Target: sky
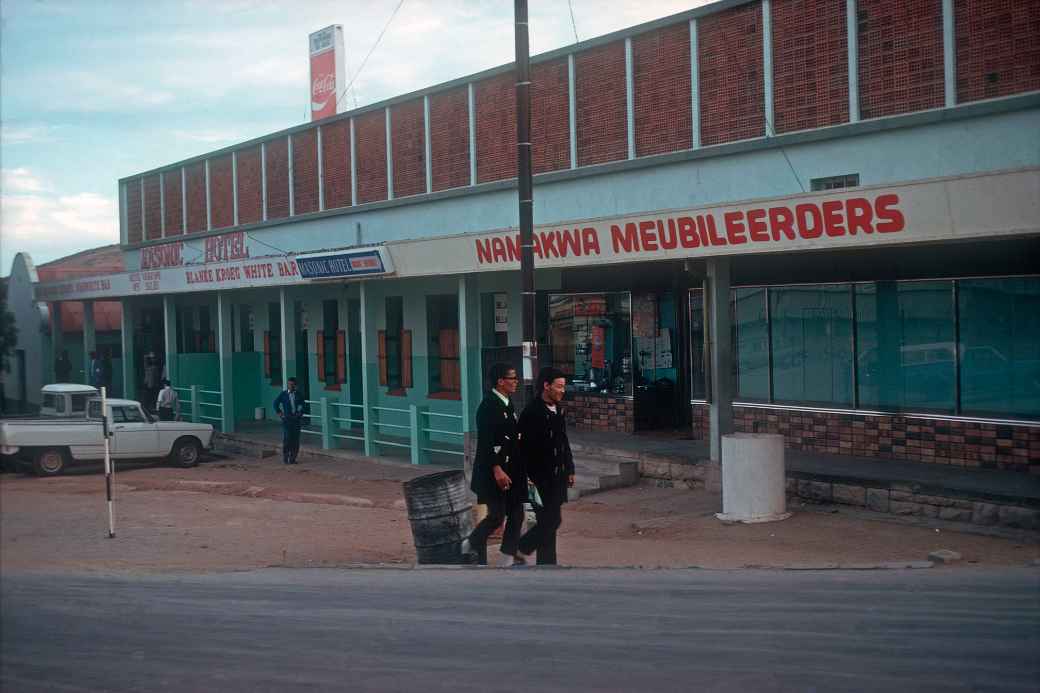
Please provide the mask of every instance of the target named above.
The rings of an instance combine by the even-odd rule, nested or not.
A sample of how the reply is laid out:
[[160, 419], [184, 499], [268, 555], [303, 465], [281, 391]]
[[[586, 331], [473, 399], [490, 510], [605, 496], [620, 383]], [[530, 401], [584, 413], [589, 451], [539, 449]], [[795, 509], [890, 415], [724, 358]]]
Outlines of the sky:
[[[331, 24], [343, 24], [348, 78], [355, 81], [346, 103], [351, 109], [513, 61], [513, 3], [509, 0], [405, 0], [388, 26], [399, 0], [0, 0], [0, 277], [9, 274], [14, 254], [27, 250], [36, 265], [85, 249], [118, 242], [118, 179], [306, 122], [309, 118], [308, 34]], [[586, 39], [705, 4], [702, 0], [529, 0], [531, 54], [538, 54]], [[359, 68], [385, 25], [387, 31], [359, 73]]]

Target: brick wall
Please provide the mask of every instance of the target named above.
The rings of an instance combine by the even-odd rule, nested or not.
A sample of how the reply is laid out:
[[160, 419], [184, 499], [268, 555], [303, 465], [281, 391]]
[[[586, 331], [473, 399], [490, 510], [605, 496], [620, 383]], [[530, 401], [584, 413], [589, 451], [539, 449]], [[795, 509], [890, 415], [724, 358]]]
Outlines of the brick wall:
[[533, 173], [538, 173], [570, 168], [569, 80], [567, 59], [531, 65], [531, 116]]
[[386, 139], [385, 112], [382, 109], [359, 115], [355, 120], [356, 160], [358, 204], [386, 200], [388, 196], [388, 190], [386, 164]]
[[317, 131], [315, 127], [293, 135], [293, 212], [297, 215], [311, 213], [319, 210], [319, 198], [317, 156]]
[[248, 149], [238, 150], [236, 154], [237, 162], [237, 172], [239, 219], [240, 224], [259, 223], [262, 219], [263, 192], [262, 188], [260, 147], [256, 146]]
[[603, 395], [568, 394], [564, 406], [568, 426], [577, 431], [622, 431], [631, 434], [634, 430], [634, 418], [633, 399]]
[[234, 198], [232, 160], [231, 154], [227, 154], [210, 160], [210, 199], [212, 227], [216, 229], [229, 227], [234, 225]]
[[954, 5], [956, 42], [957, 94], [959, 103], [1003, 96], [1040, 89], [1040, 3], [1035, 0], [957, 0]]
[[773, 85], [774, 121], [775, 132], [780, 133], [832, 125], [848, 121], [848, 42], [845, 4], [831, 0], [774, 0], [772, 4]]
[[579, 52], [575, 57], [576, 126], [578, 166], [584, 166], [627, 159], [627, 102], [625, 78], [625, 50], [623, 40]]
[[430, 125], [432, 172], [432, 190], [437, 191], [470, 184], [469, 142], [468, 90], [465, 86], [449, 91], [430, 95]]
[[421, 98], [413, 101], [393, 106], [391, 112], [391, 139], [395, 198], [425, 193], [426, 189], [425, 170], [425, 142], [424, 103]]
[[477, 83], [474, 88], [476, 129], [477, 183], [513, 178], [517, 176], [516, 143], [515, 77], [512, 71]]
[[632, 41], [633, 62], [636, 156], [644, 156], [684, 150], [691, 148], [691, 94], [689, 26], [684, 23], [634, 37]]
[[289, 217], [288, 145], [286, 138], [280, 137], [265, 144], [265, 159], [267, 190], [267, 218], [272, 220]]
[[341, 120], [322, 127], [322, 163], [324, 170], [324, 193], [326, 210], [351, 206], [350, 149], [349, 120]]
[[161, 200], [159, 175], [155, 174], [144, 178], [144, 191], [145, 211], [144, 228], [147, 239], [158, 239], [162, 237], [161, 226], [162, 200]]
[[163, 178], [164, 194], [166, 206], [164, 223], [166, 236], [180, 235], [183, 230], [183, 209], [181, 171], [179, 168], [165, 171]]
[[[734, 407], [734, 428], [740, 432], [781, 433], [785, 438], [785, 447], [797, 450], [942, 464], [955, 466], [1010, 470], [1040, 474], [1040, 428], [914, 418], [899, 416], [872, 416], [739, 407]], [[708, 435], [707, 405], [694, 405], [694, 435], [702, 440]]]
[[944, 102], [943, 54], [941, 0], [858, 0], [859, 82], [861, 116], [865, 119], [940, 107]]
[[142, 226], [141, 195], [141, 184], [140, 179], [135, 178], [126, 182], [127, 235], [127, 243], [141, 243], [143, 230]]
[[764, 94], [761, 13], [761, 5], [756, 2], [707, 16], [698, 20], [698, 51], [701, 124], [701, 144], [709, 145], [761, 136], [764, 134]]
[[206, 189], [205, 166], [204, 162], [199, 162], [185, 166], [186, 176], [187, 208], [187, 233], [196, 233], [207, 230], [206, 198]]

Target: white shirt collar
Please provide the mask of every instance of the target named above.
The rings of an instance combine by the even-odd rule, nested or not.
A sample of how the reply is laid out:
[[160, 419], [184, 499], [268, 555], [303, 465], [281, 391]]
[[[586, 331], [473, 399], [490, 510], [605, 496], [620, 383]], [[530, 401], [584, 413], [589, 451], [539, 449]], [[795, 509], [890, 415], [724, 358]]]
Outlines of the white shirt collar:
[[497, 390], [493, 387], [492, 392], [497, 395], [500, 400], [507, 406], [511, 403], [508, 397]]

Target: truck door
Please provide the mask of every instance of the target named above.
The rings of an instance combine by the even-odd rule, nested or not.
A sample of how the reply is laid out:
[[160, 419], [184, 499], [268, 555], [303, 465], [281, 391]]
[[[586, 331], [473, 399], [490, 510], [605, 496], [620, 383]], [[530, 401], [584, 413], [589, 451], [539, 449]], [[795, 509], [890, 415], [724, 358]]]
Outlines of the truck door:
[[130, 458], [153, 457], [161, 454], [158, 448], [158, 433], [156, 425], [148, 421], [138, 406], [112, 406], [113, 455], [120, 458]]

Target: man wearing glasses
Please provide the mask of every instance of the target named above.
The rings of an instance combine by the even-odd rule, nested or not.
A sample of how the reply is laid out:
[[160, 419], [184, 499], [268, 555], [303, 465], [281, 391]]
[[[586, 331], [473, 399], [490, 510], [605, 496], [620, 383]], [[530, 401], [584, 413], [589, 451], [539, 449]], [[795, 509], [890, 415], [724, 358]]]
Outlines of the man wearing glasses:
[[517, 454], [517, 418], [510, 396], [517, 390], [518, 380], [515, 368], [497, 362], [490, 370], [490, 380], [492, 387], [479, 406], [476, 415], [478, 438], [470, 487], [477, 496], [478, 502], [487, 506], [488, 514], [462, 543], [461, 549], [463, 556], [474, 554], [481, 565], [487, 565], [487, 539], [505, 520], [506, 524], [500, 551], [503, 555], [498, 564], [505, 567], [526, 562], [517, 553], [524, 513], [523, 504], [527, 495], [527, 485], [523, 462]]

